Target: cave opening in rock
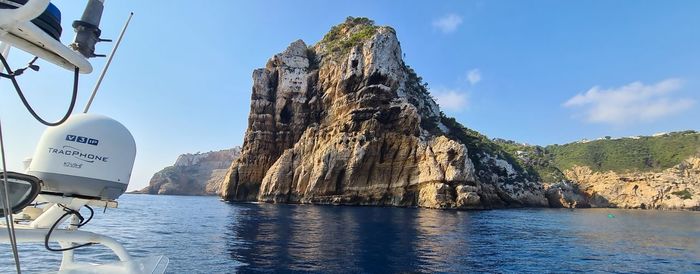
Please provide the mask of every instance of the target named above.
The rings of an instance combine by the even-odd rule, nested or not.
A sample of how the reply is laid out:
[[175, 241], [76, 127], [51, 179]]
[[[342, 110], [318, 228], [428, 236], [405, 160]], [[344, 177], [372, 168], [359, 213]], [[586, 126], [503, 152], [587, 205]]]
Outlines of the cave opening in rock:
[[293, 114], [290, 109], [288, 104], [286, 104], [280, 113], [280, 122], [284, 124], [287, 124], [291, 122]]
[[375, 72], [371, 74], [368, 80], [368, 85], [384, 84], [386, 82], [387, 78], [386, 76], [378, 72]]
[[343, 185], [344, 178], [345, 176], [345, 170], [341, 170], [338, 175], [336, 179], [335, 185], [335, 189], [337, 194], [342, 194], [344, 186]]

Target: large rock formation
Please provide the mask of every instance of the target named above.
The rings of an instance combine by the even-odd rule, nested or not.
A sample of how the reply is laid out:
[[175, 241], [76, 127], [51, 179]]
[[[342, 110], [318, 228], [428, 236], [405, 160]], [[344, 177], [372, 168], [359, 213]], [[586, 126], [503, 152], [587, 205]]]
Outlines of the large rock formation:
[[180, 155], [172, 166], [167, 167], [160, 171], [154, 174], [147, 187], [139, 191], [139, 193], [173, 195], [216, 195], [219, 191], [225, 175], [232, 162], [240, 155], [241, 147], [236, 147], [231, 149], [201, 153]]
[[374, 26], [373, 22], [364, 18], [349, 18], [346, 22], [332, 28], [322, 41], [310, 48], [301, 40], [294, 42], [283, 52], [272, 57], [265, 67], [254, 71], [250, 115], [241, 156], [231, 165], [221, 190], [221, 195], [227, 200], [293, 203], [353, 204], [412, 206], [435, 208], [485, 208], [515, 206], [548, 206], [542, 184], [500, 149], [479, 149], [480, 135], [471, 134], [452, 119], [444, 117], [419, 77], [403, 61], [400, 45], [392, 28]]
[[586, 166], [576, 166], [563, 172], [567, 178], [576, 185], [576, 189], [568, 189], [559, 183], [549, 188], [547, 192], [551, 206], [576, 207], [611, 207], [653, 209], [683, 209], [700, 210], [700, 158], [692, 157], [673, 167], [659, 172], [631, 172], [619, 174], [613, 171], [601, 172], [595, 172]]

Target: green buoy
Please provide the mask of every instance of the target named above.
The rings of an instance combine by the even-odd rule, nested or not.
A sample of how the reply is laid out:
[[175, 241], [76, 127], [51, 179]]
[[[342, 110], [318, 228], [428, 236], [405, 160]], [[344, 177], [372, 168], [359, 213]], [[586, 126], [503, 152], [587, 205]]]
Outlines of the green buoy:
[[615, 215], [611, 214], [608, 214], [607, 217], [613, 219], [611, 218], [615, 218]]

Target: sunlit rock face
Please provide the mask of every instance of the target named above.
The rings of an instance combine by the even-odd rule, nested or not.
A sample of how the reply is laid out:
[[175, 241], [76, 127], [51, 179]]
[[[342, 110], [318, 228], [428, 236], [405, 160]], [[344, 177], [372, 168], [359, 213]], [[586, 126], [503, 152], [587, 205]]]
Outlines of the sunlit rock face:
[[464, 143], [448, 134], [452, 130], [462, 130], [444, 125], [439, 108], [418, 76], [403, 62], [400, 44], [392, 27], [376, 27], [369, 19], [349, 18], [346, 22], [335, 27], [316, 45], [309, 47], [301, 40], [294, 42], [283, 52], [272, 57], [265, 67], [254, 71], [249, 121], [241, 156], [232, 163], [219, 194], [226, 200], [263, 202], [414, 206], [440, 208], [474, 209], [515, 206], [548, 206], [541, 184], [497, 155], [468, 150]]
[[160, 171], [154, 174], [148, 186], [138, 192], [149, 194], [178, 195], [216, 195], [219, 191], [227, 171], [234, 159], [239, 156], [241, 151], [240, 147], [236, 147], [231, 149], [203, 153], [187, 154], [180, 155], [172, 166], [167, 167]]
[[660, 172], [630, 172], [621, 174], [610, 171], [606, 172], [594, 172], [588, 167], [576, 166], [563, 172], [567, 178], [575, 185], [575, 189], [568, 189], [559, 185], [549, 188], [547, 192], [551, 205], [557, 207], [614, 207], [640, 209], [677, 209], [700, 210], [700, 158], [692, 157], [675, 166]]

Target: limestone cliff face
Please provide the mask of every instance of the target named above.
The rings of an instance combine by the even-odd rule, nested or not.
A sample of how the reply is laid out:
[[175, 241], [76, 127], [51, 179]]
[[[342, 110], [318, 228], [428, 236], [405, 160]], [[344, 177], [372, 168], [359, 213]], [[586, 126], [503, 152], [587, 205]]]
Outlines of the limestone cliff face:
[[240, 146], [232, 149], [202, 153], [180, 155], [173, 166], [168, 167], [154, 174], [148, 186], [140, 191], [141, 193], [154, 194], [177, 195], [214, 195], [219, 192], [224, 176], [231, 164], [240, 154]]
[[563, 172], [569, 181], [575, 184], [575, 189], [559, 184], [549, 188], [547, 194], [552, 206], [579, 207], [612, 207], [650, 209], [681, 209], [700, 210], [700, 157], [691, 157], [674, 167], [658, 172], [634, 172], [619, 174], [611, 171], [607, 172], [592, 172], [590, 168], [577, 166]]
[[301, 40], [294, 42], [283, 52], [272, 57], [265, 68], [254, 70], [250, 115], [241, 156], [231, 165], [221, 189], [222, 197], [229, 200], [266, 202], [414, 206], [434, 208], [484, 208], [514, 206], [547, 206], [542, 185], [501, 155], [469, 150], [463, 141], [450, 134], [463, 129], [441, 123], [444, 118], [418, 76], [403, 62], [401, 49], [394, 30], [388, 27], [376, 27], [370, 20], [349, 18], [345, 23], [333, 28], [322, 41], [310, 48]]

